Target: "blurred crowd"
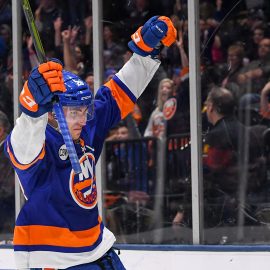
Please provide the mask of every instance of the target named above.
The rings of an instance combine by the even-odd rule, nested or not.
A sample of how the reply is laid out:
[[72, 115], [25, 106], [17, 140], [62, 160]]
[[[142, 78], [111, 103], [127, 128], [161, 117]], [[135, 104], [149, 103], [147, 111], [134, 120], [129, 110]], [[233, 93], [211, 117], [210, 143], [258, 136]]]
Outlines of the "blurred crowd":
[[[269, 98], [270, 92], [270, 2], [266, 0], [257, 1], [247, 0], [238, 1], [230, 0], [200, 0], [200, 27], [201, 99], [203, 140], [204, 178], [224, 191], [235, 194], [236, 187], [239, 183], [231, 179], [239, 179], [239, 164], [244, 153], [249, 153], [248, 164], [253, 164], [252, 170], [257, 166], [262, 174], [262, 167], [267, 167], [268, 163], [263, 142], [267, 142], [270, 114]], [[127, 138], [134, 139], [149, 137], [164, 139], [181, 134], [190, 134], [189, 68], [188, 55], [188, 27], [187, 0], [103, 0], [103, 42], [104, 82], [108, 81], [132, 55], [127, 46], [131, 34], [148, 19], [154, 15], [165, 15], [171, 18], [178, 32], [177, 42], [169, 48], [163, 48], [160, 55], [162, 63], [158, 71], [139, 100], [132, 114], [124, 121], [129, 133]], [[30, 2], [45, 51], [48, 58], [54, 57], [63, 60], [64, 68], [82, 76], [93, 91], [93, 41], [92, 0], [32, 0]], [[13, 68], [12, 53], [11, 0], [0, 0], [0, 131], [2, 142], [13, 123]], [[26, 80], [32, 68], [38, 63], [33, 43], [25, 20], [23, 17], [23, 74], [22, 81]], [[171, 220], [176, 224], [183, 222], [183, 208], [178, 205], [172, 212]], [[119, 127], [115, 127], [108, 136], [108, 141], [123, 139], [118, 131], [124, 128], [122, 122]], [[260, 175], [260, 183], [251, 183], [252, 192], [264, 188], [265, 176]], [[243, 142], [254, 145], [246, 151]], [[238, 170], [234, 170], [236, 162], [238, 166]], [[242, 161], [240, 168], [242, 170], [244, 165]], [[224, 172], [225, 167], [230, 169]], [[265, 159], [262, 163], [262, 155]]]
[[[268, 26], [269, 20], [268, 1], [237, 1], [205, 0], [200, 2], [201, 64], [202, 90], [202, 105], [213, 84], [228, 88], [233, 94], [240, 109], [245, 108], [249, 104], [259, 103], [261, 90], [268, 80], [269, 66], [269, 34]], [[188, 64], [188, 40], [187, 1], [183, 0], [159, 1], [148, 0], [118, 1], [108, 0], [103, 2], [103, 40], [104, 82], [111, 78], [129, 58], [131, 54], [127, 46], [131, 34], [151, 16], [161, 13], [171, 18], [178, 32], [178, 41], [170, 48], [163, 48], [161, 55], [162, 64], [157, 74], [145, 93], [139, 101], [139, 107], [136, 107], [135, 117], [141, 134], [149, 134], [150, 126], [146, 129], [151, 113], [157, 109], [161, 111], [166, 98], [174, 96], [177, 100], [178, 110], [175, 116], [179, 118], [179, 126], [176, 131], [168, 124], [166, 133], [173, 134], [189, 130], [189, 117], [187, 112], [189, 107], [188, 81], [189, 77]], [[92, 5], [92, 0], [69, 1], [53, 0], [32, 0], [31, 4], [38, 29], [48, 58], [55, 57], [62, 60], [66, 69], [75, 72], [88, 82], [93, 90]], [[0, 109], [5, 112], [12, 122], [12, 65], [11, 0], [0, 0], [0, 32], [1, 98]], [[25, 80], [33, 67], [37, 64], [37, 60], [31, 37], [23, 15], [23, 80]], [[168, 79], [166, 87], [161, 84], [164, 78]], [[265, 107], [261, 113], [267, 118]], [[167, 86], [170, 79], [171, 85]]]

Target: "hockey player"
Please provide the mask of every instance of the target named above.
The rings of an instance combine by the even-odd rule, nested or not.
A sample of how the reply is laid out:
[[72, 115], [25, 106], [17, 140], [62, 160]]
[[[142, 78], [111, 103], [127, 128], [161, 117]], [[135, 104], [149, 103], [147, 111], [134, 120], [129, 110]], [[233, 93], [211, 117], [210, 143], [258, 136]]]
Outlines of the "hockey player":
[[[14, 247], [17, 269], [41, 268], [72, 269], [125, 269], [116, 253], [112, 249], [115, 239], [114, 235], [104, 226], [97, 207], [97, 191], [95, 173], [95, 164], [99, 158], [106, 135], [109, 129], [132, 111], [135, 102], [142, 93], [158, 68], [160, 63], [156, 58], [159, 52], [159, 45], [170, 46], [176, 40], [176, 31], [169, 18], [156, 16], [149, 20], [132, 35], [129, 44], [130, 49], [134, 52], [133, 56], [113, 78], [99, 89], [94, 99], [88, 85], [77, 76], [67, 71], [62, 70], [62, 65], [57, 61], [51, 61], [40, 65], [33, 69], [20, 95], [21, 115], [17, 120], [14, 128], [5, 143], [5, 149], [19, 177], [20, 182], [26, 201], [17, 218], [14, 234]], [[53, 118], [52, 102], [56, 94], [63, 109], [81, 166], [82, 173], [75, 175], [71, 165], [62, 136], [58, 130], [57, 121]]]

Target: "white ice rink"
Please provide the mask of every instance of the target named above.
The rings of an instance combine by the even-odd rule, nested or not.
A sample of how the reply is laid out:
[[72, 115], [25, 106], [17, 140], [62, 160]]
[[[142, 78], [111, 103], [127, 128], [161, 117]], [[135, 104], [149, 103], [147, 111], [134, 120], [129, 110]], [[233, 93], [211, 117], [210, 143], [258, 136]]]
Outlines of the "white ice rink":
[[[223, 252], [219, 251], [218, 252], [208, 251], [170, 251], [130, 250], [121, 250], [121, 253], [120, 257], [124, 264], [127, 270], [184, 270], [199, 270], [240, 270], [269, 269], [270, 261], [270, 256], [269, 252], [254, 251], [248, 252], [240, 251], [242, 252], [228, 251]], [[15, 266], [12, 249], [0, 249], [0, 270], [9, 269], [15, 269]]]

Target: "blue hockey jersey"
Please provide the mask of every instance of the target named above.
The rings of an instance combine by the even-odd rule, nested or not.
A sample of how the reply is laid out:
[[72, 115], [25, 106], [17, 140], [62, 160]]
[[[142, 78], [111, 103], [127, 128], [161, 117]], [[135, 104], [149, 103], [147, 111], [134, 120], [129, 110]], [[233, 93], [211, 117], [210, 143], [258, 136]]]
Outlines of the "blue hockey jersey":
[[16, 263], [18, 268], [39, 268], [43, 267], [58, 268], [65, 268], [94, 261], [101, 257], [114, 243], [116, 237], [103, 224], [98, 212], [97, 199], [97, 190], [95, 172], [95, 165], [100, 155], [103, 143], [110, 128], [132, 111], [134, 104], [152, 78], [158, 67], [160, 62], [149, 57], [144, 57], [134, 54], [121, 70], [107, 83], [100, 88], [95, 97], [95, 117], [83, 127], [79, 142], [74, 145], [81, 165], [82, 173], [76, 175], [72, 169], [64, 142], [61, 134], [48, 124], [48, 114], [35, 118], [31, 118], [23, 113], [17, 120], [14, 128], [5, 143], [5, 149], [18, 175], [21, 187], [26, 199], [17, 219], [14, 234], [14, 246]]

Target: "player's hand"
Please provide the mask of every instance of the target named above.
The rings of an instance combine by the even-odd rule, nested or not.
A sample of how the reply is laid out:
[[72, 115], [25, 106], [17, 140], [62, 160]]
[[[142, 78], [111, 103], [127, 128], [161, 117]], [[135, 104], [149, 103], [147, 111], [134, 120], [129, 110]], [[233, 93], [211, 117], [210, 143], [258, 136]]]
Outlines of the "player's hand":
[[160, 45], [162, 44], [168, 47], [174, 43], [176, 39], [177, 33], [175, 28], [172, 22], [168, 17], [162, 16], [155, 16], [150, 19], [131, 36], [131, 40], [128, 44], [129, 48], [134, 52], [142, 56], [146, 56], [149, 55], [154, 56], [158, 54]]
[[53, 98], [57, 93], [62, 92], [66, 90], [63, 79], [62, 71], [63, 67], [60, 61], [56, 59], [53, 60], [40, 65], [32, 70], [28, 79], [25, 83], [22, 91], [19, 98], [22, 111], [30, 116], [34, 117], [38, 117], [42, 115], [47, 112], [52, 110], [52, 104]]

